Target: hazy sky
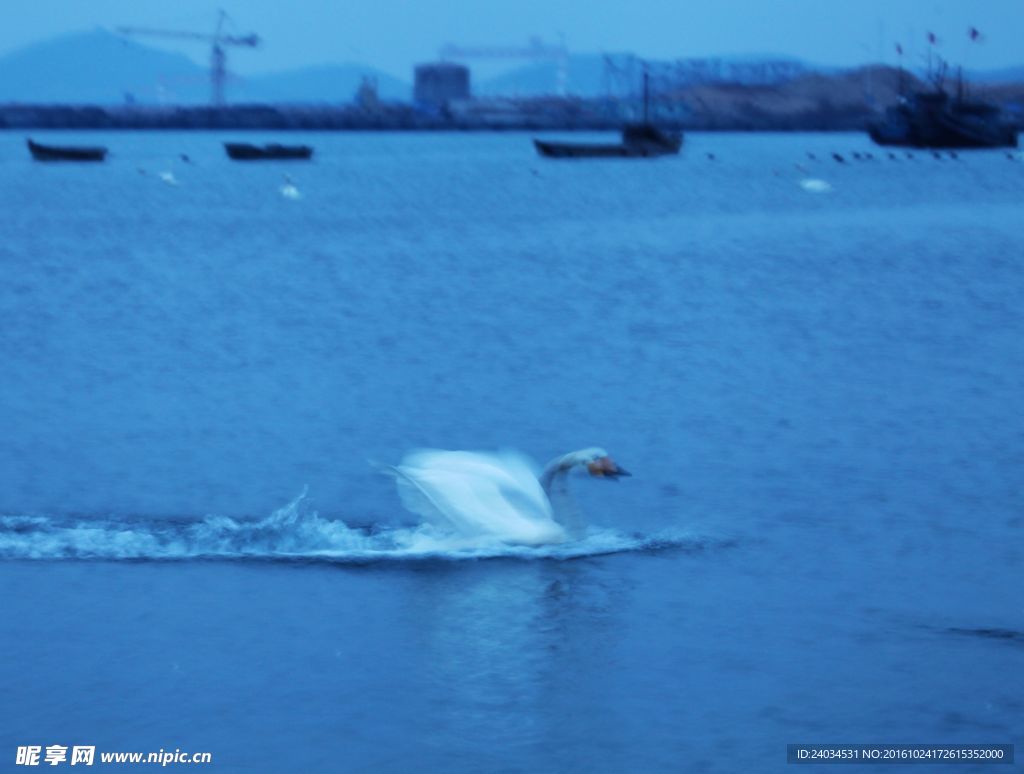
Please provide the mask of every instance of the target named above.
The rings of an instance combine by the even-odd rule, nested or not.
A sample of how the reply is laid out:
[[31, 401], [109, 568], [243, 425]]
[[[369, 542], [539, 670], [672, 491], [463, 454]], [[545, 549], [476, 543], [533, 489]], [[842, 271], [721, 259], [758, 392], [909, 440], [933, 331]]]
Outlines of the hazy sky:
[[[627, 51], [654, 58], [753, 53], [789, 54], [820, 64], [850, 65], [870, 60], [895, 62], [894, 42], [901, 41], [909, 59], [922, 59], [928, 30], [938, 34], [942, 54], [954, 64], [990, 68], [1024, 64], [1024, 0], [723, 0], [696, 2], [677, 0], [391, 0], [246, 0], [232, 3], [227, 0], [35, 0], [13, 3], [17, 10], [6, 14], [0, 29], [0, 54], [55, 35], [122, 24], [203, 31], [212, 29], [219, 6], [231, 13], [236, 32], [257, 32], [265, 42], [259, 50], [235, 49], [230, 54], [231, 69], [244, 74], [309, 65], [352, 61], [373, 65], [408, 80], [413, 63], [435, 59], [438, 48], [447, 41], [467, 45], [524, 45], [532, 35], [554, 42], [561, 32], [571, 53]], [[201, 44], [162, 44], [205, 63], [208, 50]], [[980, 45], [968, 45], [966, 30], [973, 25], [986, 36]], [[160, 39], [145, 39], [156, 46]]]

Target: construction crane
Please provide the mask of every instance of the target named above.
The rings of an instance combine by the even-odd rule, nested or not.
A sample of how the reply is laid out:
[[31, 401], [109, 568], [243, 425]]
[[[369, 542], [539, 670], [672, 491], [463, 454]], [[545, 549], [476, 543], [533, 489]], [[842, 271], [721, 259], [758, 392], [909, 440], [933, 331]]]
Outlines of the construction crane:
[[228, 17], [224, 11], [220, 10], [215, 30], [213, 34], [134, 27], [118, 27], [117, 32], [126, 35], [135, 35], [154, 36], [206, 41], [212, 43], [210, 72], [212, 91], [212, 104], [216, 107], [222, 107], [225, 103], [226, 59], [225, 46], [257, 47], [261, 41], [256, 34], [242, 35], [228, 35], [223, 32], [224, 24]]
[[514, 58], [555, 61], [557, 67], [557, 92], [561, 97], [567, 94], [568, 70], [568, 50], [564, 44], [548, 45], [537, 36], [530, 38], [527, 47], [485, 46], [462, 46], [449, 43], [440, 48], [439, 55], [442, 60], [480, 58]]

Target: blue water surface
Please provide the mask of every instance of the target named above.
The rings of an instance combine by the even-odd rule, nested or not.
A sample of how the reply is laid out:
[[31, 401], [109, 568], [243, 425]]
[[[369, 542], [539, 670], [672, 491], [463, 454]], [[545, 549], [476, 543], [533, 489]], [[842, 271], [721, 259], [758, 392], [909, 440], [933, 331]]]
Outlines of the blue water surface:
[[[19, 134], [0, 133], [0, 368], [0, 686], [0, 763], [13, 764], [17, 745], [94, 744], [98, 750], [207, 750], [220, 771], [786, 771], [786, 743], [1014, 743], [1024, 756], [1024, 159], [996, 151], [892, 158], [859, 135], [689, 135], [681, 156], [656, 160], [546, 161], [522, 134], [301, 134], [286, 139], [316, 146], [312, 164], [232, 164], [219, 143], [284, 139], [259, 133], [37, 133], [38, 141], [109, 145], [105, 165], [32, 164]], [[590, 532], [571, 546], [423, 549], [418, 518], [406, 512], [381, 468], [416, 447], [519, 450], [539, 460], [599, 444], [634, 473], [621, 483], [573, 481]], [[281, 195], [288, 174], [302, 198]]]

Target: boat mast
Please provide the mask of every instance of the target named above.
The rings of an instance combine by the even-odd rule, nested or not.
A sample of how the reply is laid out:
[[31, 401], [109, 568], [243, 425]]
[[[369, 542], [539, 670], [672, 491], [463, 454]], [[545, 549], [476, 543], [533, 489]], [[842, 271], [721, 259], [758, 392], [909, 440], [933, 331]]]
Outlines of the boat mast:
[[649, 73], [645, 64], [643, 79], [644, 77], [643, 85], [644, 89], [643, 94], [644, 104], [643, 123], [648, 125], [649, 121]]
[[898, 93], [901, 100], [905, 99], [905, 73], [903, 63], [903, 49], [901, 44], [897, 43], [896, 48], [899, 66]]

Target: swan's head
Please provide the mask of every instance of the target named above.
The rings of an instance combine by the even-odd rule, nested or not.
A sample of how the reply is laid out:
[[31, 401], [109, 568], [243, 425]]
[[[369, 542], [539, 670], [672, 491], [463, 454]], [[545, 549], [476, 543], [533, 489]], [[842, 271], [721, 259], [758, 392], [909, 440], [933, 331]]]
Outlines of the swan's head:
[[615, 480], [620, 477], [632, 475], [627, 471], [617, 464], [607, 453], [604, 449], [596, 447], [575, 452], [575, 464], [586, 469], [590, 476], [610, 480]]

